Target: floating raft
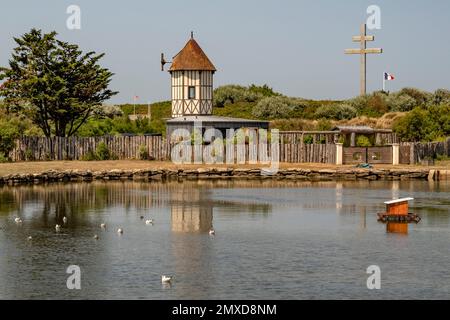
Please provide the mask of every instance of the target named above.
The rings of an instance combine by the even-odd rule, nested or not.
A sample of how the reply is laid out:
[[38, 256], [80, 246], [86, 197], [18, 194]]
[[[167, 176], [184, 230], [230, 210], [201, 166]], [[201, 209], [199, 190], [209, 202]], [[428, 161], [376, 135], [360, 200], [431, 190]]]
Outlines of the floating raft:
[[386, 213], [378, 213], [378, 221], [383, 222], [399, 222], [414, 223], [418, 223], [422, 220], [419, 215], [413, 213], [409, 213], [409, 204], [408, 206], [409, 201], [414, 200], [413, 198], [405, 198], [401, 199], [397, 199], [385, 202], [386, 206]]
[[420, 216], [416, 214], [410, 213], [406, 215], [392, 215], [385, 213], [378, 213], [378, 221], [383, 222], [398, 222], [419, 223], [421, 220]]

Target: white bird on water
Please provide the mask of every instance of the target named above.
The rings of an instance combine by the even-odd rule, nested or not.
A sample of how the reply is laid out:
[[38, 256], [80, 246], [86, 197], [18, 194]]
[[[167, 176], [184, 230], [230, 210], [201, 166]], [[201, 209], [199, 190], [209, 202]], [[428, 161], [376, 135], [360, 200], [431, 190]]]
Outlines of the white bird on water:
[[30, 236], [27, 238], [29, 242], [30, 241], [32, 240], [32, 236]]
[[107, 224], [104, 223], [100, 224], [100, 227], [103, 229], [107, 228], [106, 227], [106, 225]]
[[64, 216], [63, 219], [63, 223], [66, 224], [67, 224], [68, 220], [67, 217]]
[[97, 240], [99, 239], [99, 236], [98, 235], [94, 235], [94, 239]]
[[162, 279], [162, 283], [170, 283], [172, 281], [172, 277], [171, 276], [167, 276], [163, 275], [161, 279]]
[[145, 221], [146, 225], [149, 225], [154, 223], [153, 219], [150, 219]]
[[118, 234], [123, 234], [123, 230], [124, 229], [120, 228], [117, 230]]
[[22, 223], [22, 222], [21, 218], [17, 217], [16, 219], [15, 217], [15, 223], [18, 223], [16, 224]]
[[58, 233], [61, 229], [61, 226], [58, 224], [56, 224], [55, 229]]
[[215, 230], [214, 229], [210, 229], [209, 234], [210, 235], [212, 236], [215, 235]]

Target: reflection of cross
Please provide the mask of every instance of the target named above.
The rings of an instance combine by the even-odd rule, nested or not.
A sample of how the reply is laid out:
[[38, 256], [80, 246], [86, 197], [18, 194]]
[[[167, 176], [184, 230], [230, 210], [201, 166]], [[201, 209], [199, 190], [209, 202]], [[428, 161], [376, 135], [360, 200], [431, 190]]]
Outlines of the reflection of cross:
[[361, 27], [359, 36], [353, 36], [352, 39], [353, 42], [360, 42], [360, 49], [346, 49], [345, 52], [347, 54], [360, 54], [361, 57], [360, 62], [360, 94], [365, 96], [366, 92], [366, 54], [382, 54], [382, 48], [366, 48], [366, 41], [374, 41], [374, 36], [366, 36], [366, 24], [362, 24]]

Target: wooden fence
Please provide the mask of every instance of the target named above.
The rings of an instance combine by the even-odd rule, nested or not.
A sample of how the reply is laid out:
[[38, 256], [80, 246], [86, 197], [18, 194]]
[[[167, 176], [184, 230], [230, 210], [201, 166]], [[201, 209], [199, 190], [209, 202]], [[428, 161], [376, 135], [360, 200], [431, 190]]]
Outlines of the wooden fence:
[[[91, 154], [96, 152], [99, 144], [103, 142], [114, 157], [119, 160], [134, 159], [140, 159], [143, 151], [147, 151], [149, 159], [162, 161], [170, 159], [171, 151], [173, 146], [168, 145], [162, 136], [104, 136], [102, 137], [54, 137], [50, 138], [40, 137], [22, 137], [16, 141], [16, 146], [9, 155], [12, 161], [39, 161], [62, 160], [83, 160]], [[289, 137], [285, 136], [279, 150], [279, 162], [296, 163], [336, 163], [336, 146], [332, 143], [321, 144], [317, 143], [309, 144], [303, 143], [303, 140], [293, 136]], [[445, 156], [450, 157], [450, 138], [443, 142], [425, 143], [402, 143], [400, 147], [400, 162], [405, 164], [409, 163], [416, 164], [428, 159], [435, 159], [439, 156]], [[263, 161], [271, 155], [270, 147], [266, 150], [258, 150], [259, 146], [246, 145], [244, 150], [235, 146], [235, 157], [245, 157], [246, 161]], [[379, 152], [383, 159], [392, 156], [380, 148]]]
[[161, 136], [103, 136], [101, 137], [53, 137], [49, 138], [41, 137], [23, 137], [16, 141], [16, 146], [10, 154], [11, 161], [21, 161], [34, 160], [38, 161], [63, 160], [83, 160], [91, 154], [95, 152], [100, 143], [105, 143], [108, 149], [116, 158], [121, 160], [128, 159], [140, 159], [141, 147], [146, 149], [150, 159], [159, 160], [167, 160], [167, 145]]
[[410, 158], [410, 163], [416, 164], [421, 163], [428, 162], [432, 162], [440, 156], [445, 157], [450, 157], [450, 137], [445, 140], [447, 141], [440, 142], [418, 143], [402, 143], [400, 149], [401, 147], [401, 153], [402, 155], [402, 150], [406, 152], [409, 147], [409, 152], [408, 154]]

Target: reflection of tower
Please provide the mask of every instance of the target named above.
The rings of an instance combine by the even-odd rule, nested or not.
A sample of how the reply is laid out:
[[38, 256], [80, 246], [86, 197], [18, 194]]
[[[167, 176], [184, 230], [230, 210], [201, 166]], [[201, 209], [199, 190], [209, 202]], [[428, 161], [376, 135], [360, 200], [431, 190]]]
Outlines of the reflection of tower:
[[212, 228], [213, 212], [213, 205], [201, 195], [206, 191], [196, 188], [188, 190], [181, 188], [180, 189], [172, 191], [171, 197], [172, 203], [171, 207], [172, 227], [172, 232], [195, 233], [195, 232], [202, 233], [206, 233]]
[[343, 194], [343, 183], [341, 182], [337, 182], [336, 185], [336, 208], [339, 214], [341, 212], [343, 204], [342, 202]]
[[396, 199], [400, 198], [399, 192], [399, 188], [400, 182], [398, 181], [392, 181], [392, 199]]

